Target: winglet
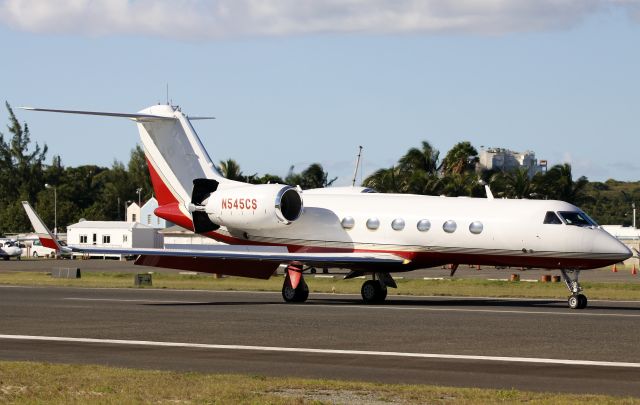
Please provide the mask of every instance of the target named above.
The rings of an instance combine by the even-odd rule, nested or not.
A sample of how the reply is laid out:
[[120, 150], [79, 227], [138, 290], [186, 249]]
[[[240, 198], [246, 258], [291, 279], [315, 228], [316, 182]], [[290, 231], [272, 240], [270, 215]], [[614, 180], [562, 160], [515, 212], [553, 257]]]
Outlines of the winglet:
[[37, 234], [40, 241], [43, 246], [56, 250], [58, 252], [65, 251], [70, 251], [70, 249], [61, 246], [58, 242], [54, 236], [46, 226], [39, 216], [35, 211], [30, 205], [28, 201], [22, 201], [23, 208], [24, 208], [27, 214], [36, 234]]

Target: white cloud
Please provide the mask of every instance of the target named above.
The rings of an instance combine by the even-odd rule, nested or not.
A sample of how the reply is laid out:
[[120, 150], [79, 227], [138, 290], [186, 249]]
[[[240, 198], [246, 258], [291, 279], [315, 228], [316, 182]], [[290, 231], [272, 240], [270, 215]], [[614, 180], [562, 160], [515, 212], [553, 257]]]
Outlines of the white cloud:
[[498, 34], [513, 32], [550, 30], [568, 28], [582, 21], [586, 16], [611, 9], [625, 9], [632, 18], [639, 19], [638, 0], [216, 0], [0, 0], [0, 22], [18, 30], [40, 33], [56, 33], [102, 35], [141, 35], [157, 37], [174, 37], [197, 40], [249, 36], [295, 35], [330, 32], [397, 33], [411, 32], [438, 33], [444, 32]]

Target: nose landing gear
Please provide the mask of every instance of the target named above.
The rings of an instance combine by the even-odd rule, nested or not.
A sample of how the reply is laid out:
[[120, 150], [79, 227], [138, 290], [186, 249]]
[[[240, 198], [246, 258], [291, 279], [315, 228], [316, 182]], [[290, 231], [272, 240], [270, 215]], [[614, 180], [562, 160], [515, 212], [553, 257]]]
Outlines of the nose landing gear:
[[[588, 301], [585, 295], [581, 294], [582, 288], [579, 284], [578, 280], [579, 276], [580, 270], [570, 270], [560, 269], [564, 281], [571, 294], [571, 295], [568, 299], [568, 304], [571, 309], [583, 309], [587, 307]], [[572, 279], [571, 275], [575, 275]]]

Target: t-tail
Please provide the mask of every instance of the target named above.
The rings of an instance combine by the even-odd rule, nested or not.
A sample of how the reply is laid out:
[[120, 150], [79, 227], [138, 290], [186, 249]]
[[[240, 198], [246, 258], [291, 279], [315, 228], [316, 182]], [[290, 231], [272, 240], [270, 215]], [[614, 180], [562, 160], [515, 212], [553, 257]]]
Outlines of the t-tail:
[[[296, 189], [288, 186], [271, 184], [256, 186], [226, 179], [219, 173], [191, 124], [190, 120], [209, 119], [213, 117], [187, 117], [178, 107], [158, 104], [142, 110], [137, 113], [123, 113], [49, 109], [22, 107], [28, 110], [128, 118], [136, 122], [145, 154], [156, 198], [159, 206], [155, 211], [156, 215], [176, 224], [199, 233], [207, 233], [223, 226], [236, 228], [280, 226], [289, 224], [302, 214], [302, 199]], [[234, 215], [225, 205], [226, 201], [233, 205], [233, 209], [241, 210]], [[251, 211], [251, 215], [241, 215], [246, 211]]]
[[22, 201], [22, 204], [35, 232], [43, 246], [48, 248], [53, 249], [57, 252], [71, 252], [70, 248], [63, 246], [61, 246], [59, 242], [47, 227], [39, 216], [31, 206], [28, 201]]

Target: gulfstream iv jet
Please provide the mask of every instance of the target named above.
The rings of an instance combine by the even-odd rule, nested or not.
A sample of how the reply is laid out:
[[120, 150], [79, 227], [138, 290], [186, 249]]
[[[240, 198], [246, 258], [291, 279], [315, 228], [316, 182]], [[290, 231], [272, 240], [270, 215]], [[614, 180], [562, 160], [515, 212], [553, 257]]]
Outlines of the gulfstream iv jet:
[[[69, 247], [79, 252], [139, 255], [135, 264], [266, 279], [282, 264], [287, 266], [282, 295], [286, 302], [304, 302], [309, 295], [303, 274], [309, 267], [338, 267], [352, 270], [347, 277], [368, 276], [361, 289], [363, 300], [370, 304], [385, 301], [388, 287], [397, 288], [391, 274], [451, 264], [454, 271], [461, 264], [559, 269], [570, 292], [568, 303], [571, 308], [584, 308], [588, 304], [577, 279], [580, 271], [605, 266], [625, 260], [633, 254], [629, 249], [601, 228], [577, 206], [561, 201], [478, 198], [459, 198], [376, 193], [369, 189], [353, 187], [333, 189], [302, 190], [292, 185], [270, 184], [256, 185], [228, 180], [219, 173], [192, 126], [191, 121], [205, 117], [188, 117], [179, 108], [169, 105], [156, 105], [135, 113], [119, 113], [25, 108], [30, 110], [129, 118], [137, 124], [159, 206], [155, 211], [156, 215], [191, 231], [229, 244], [207, 250], [185, 249], [124, 249], [79, 245]], [[40, 227], [40, 236], [52, 238]]]

